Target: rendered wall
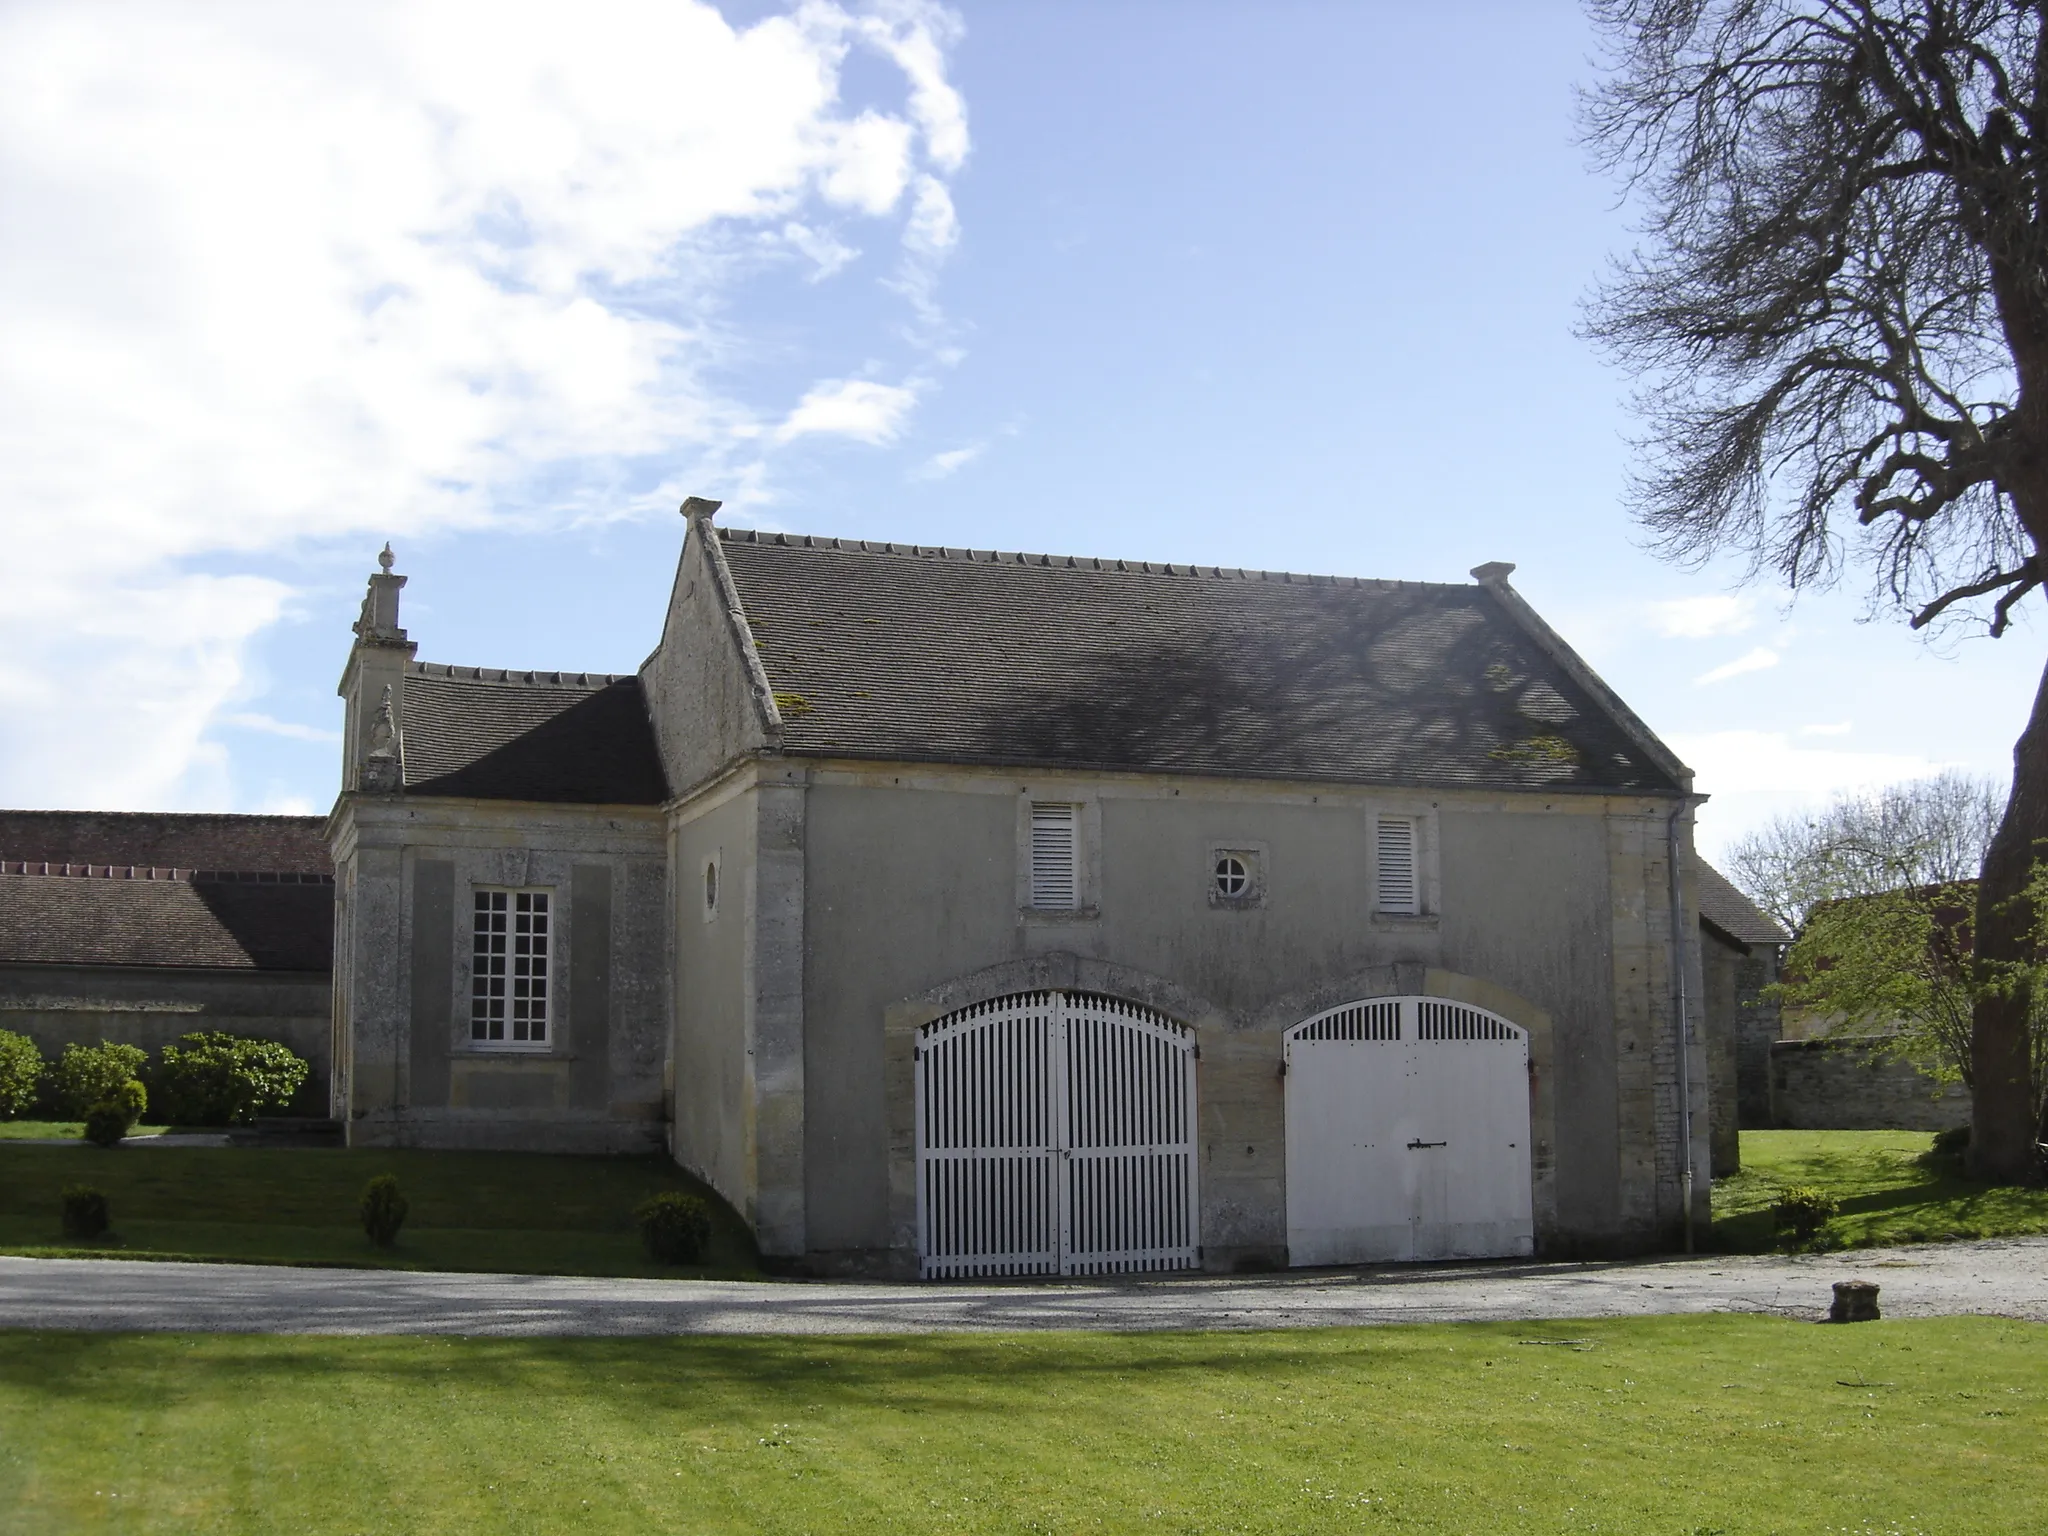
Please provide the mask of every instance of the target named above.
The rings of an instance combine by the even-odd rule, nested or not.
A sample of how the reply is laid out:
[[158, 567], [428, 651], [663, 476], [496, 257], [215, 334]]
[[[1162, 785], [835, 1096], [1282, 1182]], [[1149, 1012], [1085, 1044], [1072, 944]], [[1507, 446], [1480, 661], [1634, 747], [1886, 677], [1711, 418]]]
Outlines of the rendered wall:
[[[1055, 985], [1060, 974], [1117, 975], [1200, 1032], [1205, 1243], [1211, 1265], [1278, 1261], [1285, 1256], [1281, 1033], [1316, 1009], [1372, 992], [1437, 989], [1535, 1022], [1552, 1142], [1536, 1146], [1539, 1241], [1552, 1251], [1640, 1248], [1673, 1238], [1680, 1220], [1665, 804], [1605, 802], [1275, 790], [1210, 782], [844, 769], [811, 771], [807, 829], [804, 1158], [808, 1248], [822, 1266], [902, 1269], [910, 1145], [900, 1101], [909, 1068], [904, 1022], [992, 966], [1028, 985]], [[1093, 804], [1099, 836], [1094, 915], [1076, 921], [1018, 911], [1018, 804], [1031, 798], [1078, 798]], [[1368, 911], [1372, 814], [1422, 812], [1434, 910], [1418, 918], [1376, 918]], [[1255, 848], [1265, 865], [1265, 905], [1239, 911], [1210, 905], [1209, 873], [1215, 846]], [[1706, 1198], [1704, 1073], [1694, 1083], [1699, 1206]]]
[[0, 1028], [29, 1036], [47, 1058], [56, 1059], [65, 1044], [126, 1043], [153, 1053], [188, 1032], [213, 1031], [280, 1041], [309, 1062], [312, 1070], [302, 1102], [326, 1102], [330, 1064], [330, 976], [323, 972], [198, 971], [141, 967], [76, 967], [11, 965], [0, 967]]
[[[661, 813], [640, 807], [557, 807], [350, 794], [337, 809], [335, 843], [342, 942], [337, 944], [336, 1024], [347, 1048], [335, 1095], [348, 1121], [350, 1143], [553, 1151], [647, 1151], [663, 1144], [669, 921]], [[553, 893], [550, 1037], [545, 1051], [509, 1052], [476, 1045], [469, 1038], [472, 903], [476, 886], [545, 887]]]
[[[747, 1046], [747, 997], [751, 894], [756, 885], [755, 826], [757, 807], [750, 787], [679, 814], [670, 832], [675, 861], [672, 1086], [672, 1152], [678, 1162], [710, 1184], [750, 1221], [757, 1219], [757, 1179], [752, 1151], [754, 1118]], [[706, 912], [705, 867], [717, 863], [719, 893], [715, 912]]]

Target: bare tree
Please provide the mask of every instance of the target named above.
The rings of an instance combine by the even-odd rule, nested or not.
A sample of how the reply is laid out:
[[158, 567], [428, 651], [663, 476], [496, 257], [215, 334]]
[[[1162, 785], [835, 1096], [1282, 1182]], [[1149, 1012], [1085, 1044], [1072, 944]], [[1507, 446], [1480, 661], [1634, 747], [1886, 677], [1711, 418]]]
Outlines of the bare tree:
[[1804, 927], [1809, 911], [1822, 902], [1925, 887], [1962, 885], [1976, 880], [2001, 817], [2007, 790], [1996, 781], [1951, 770], [1928, 778], [1903, 782], [1856, 795], [1842, 795], [1814, 814], [1781, 816], [1732, 843], [1723, 859], [1735, 884], [1793, 933]]
[[[1694, 562], [1730, 550], [1799, 589], [1865, 567], [1877, 601], [1902, 608], [1914, 624], [1979, 622], [1997, 637], [2048, 568], [2048, 0], [1588, 0], [1609, 51], [1602, 80], [1583, 103], [1588, 143], [1647, 211], [1640, 249], [1612, 273], [1591, 306], [1589, 330], [1638, 379], [1645, 430], [1633, 493], [1636, 515], [1667, 555]], [[2016, 751], [2011, 793], [1981, 874], [1976, 931], [1980, 960], [2018, 966], [2035, 927], [2026, 894], [2037, 843], [2048, 837], [2048, 675]], [[2025, 987], [1986, 989], [1973, 1014], [1974, 1166], [1985, 1177], [2024, 1181], [2035, 1169]]]

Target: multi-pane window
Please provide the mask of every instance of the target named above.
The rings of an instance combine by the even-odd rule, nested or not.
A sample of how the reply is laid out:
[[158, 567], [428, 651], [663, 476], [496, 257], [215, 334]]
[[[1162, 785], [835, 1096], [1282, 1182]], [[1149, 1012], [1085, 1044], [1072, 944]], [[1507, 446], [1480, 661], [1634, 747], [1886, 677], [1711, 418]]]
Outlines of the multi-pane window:
[[546, 891], [481, 889], [475, 892], [471, 1041], [512, 1045], [544, 1045], [548, 1039], [551, 903]]
[[1213, 873], [1215, 891], [1219, 896], [1233, 900], [1243, 898], [1250, 889], [1250, 872], [1244, 859], [1237, 854], [1223, 853], [1216, 858]]
[[1079, 828], [1079, 804], [1033, 802], [1030, 806], [1030, 906], [1036, 910], [1072, 910], [1080, 907]]
[[1415, 818], [1382, 816], [1376, 822], [1376, 876], [1375, 907], [1383, 913], [1415, 914], [1420, 912], [1420, 884], [1417, 859]]

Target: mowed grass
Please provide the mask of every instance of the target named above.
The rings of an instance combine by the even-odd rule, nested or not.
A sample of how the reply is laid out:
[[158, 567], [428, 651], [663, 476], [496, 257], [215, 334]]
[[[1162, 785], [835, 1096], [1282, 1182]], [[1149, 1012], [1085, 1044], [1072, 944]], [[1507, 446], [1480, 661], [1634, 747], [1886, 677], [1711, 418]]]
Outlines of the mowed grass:
[[0, 1333], [0, 1525], [10, 1532], [1218, 1532], [1980, 1533], [2048, 1531], [2048, 1327], [1982, 1318], [1823, 1327], [1753, 1316], [1690, 1316], [1571, 1324], [1434, 1326], [1255, 1334], [525, 1340]]
[[1715, 1245], [1726, 1251], [1755, 1252], [1772, 1248], [1775, 1238], [1770, 1208], [1782, 1188], [1798, 1185], [1817, 1187], [1840, 1201], [1840, 1213], [1827, 1226], [1823, 1242], [1833, 1247], [1858, 1247], [2048, 1233], [2048, 1190], [1983, 1185], [1964, 1178], [1959, 1159], [1928, 1159], [1933, 1133], [1872, 1131], [1763, 1131], [1741, 1132], [1741, 1174], [1715, 1182], [1712, 1195]]
[[[605, 1157], [411, 1150], [46, 1146], [0, 1143], [0, 1252], [46, 1256], [97, 1256], [620, 1276], [753, 1275], [757, 1263], [749, 1232], [728, 1208], [664, 1157]], [[654, 1266], [642, 1251], [630, 1214], [645, 1197], [667, 1188], [705, 1195], [714, 1209], [714, 1243], [703, 1267]], [[372, 1246], [359, 1223], [359, 1202], [367, 1180], [382, 1172], [396, 1176], [411, 1208], [394, 1250]], [[103, 1242], [82, 1245], [61, 1236], [60, 1191], [74, 1183], [95, 1186], [108, 1196], [112, 1231]]]

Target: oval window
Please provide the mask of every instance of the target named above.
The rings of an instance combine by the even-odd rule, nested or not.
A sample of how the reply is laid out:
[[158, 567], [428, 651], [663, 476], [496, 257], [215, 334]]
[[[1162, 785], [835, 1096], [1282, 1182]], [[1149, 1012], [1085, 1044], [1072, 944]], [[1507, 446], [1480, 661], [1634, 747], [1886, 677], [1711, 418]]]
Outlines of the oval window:
[[1219, 894], [1225, 897], [1239, 897], [1244, 895], [1249, 885], [1249, 874], [1245, 862], [1237, 856], [1225, 854], [1217, 858], [1214, 871], [1215, 888]]

